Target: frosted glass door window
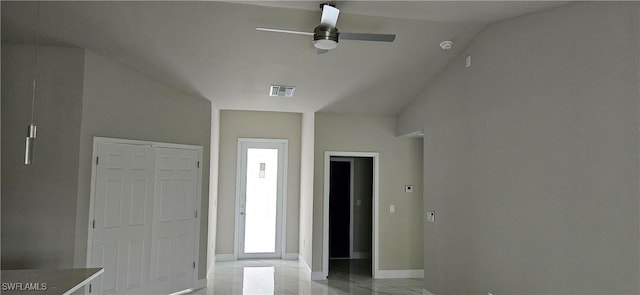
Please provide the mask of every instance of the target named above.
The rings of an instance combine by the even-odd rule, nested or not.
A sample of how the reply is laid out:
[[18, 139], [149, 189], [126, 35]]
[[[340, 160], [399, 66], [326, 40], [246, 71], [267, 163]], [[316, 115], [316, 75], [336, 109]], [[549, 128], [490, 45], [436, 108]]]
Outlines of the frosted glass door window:
[[276, 227], [278, 179], [278, 149], [267, 149], [249, 148], [247, 152], [246, 197], [245, 222], [244, 253], [268, 253], [275, 252], [276, 234]]

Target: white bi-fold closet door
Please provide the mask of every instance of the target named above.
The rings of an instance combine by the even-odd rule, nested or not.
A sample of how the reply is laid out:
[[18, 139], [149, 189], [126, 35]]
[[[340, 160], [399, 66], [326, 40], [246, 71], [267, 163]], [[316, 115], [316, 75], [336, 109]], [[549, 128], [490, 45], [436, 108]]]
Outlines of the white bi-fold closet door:
[[89, 267], [104, 267], [105, 273], [91, 285], [91, 294], [167, 294], [193, 288], [196, 276], [198, 208], [201, 171], [200, 167], [201, 147], [164, 144], [136, 144], [126, 141], [111, 142], [107, 139], [96, 139], [94, 150], [94, 166], [92, 206], [89, 243]]

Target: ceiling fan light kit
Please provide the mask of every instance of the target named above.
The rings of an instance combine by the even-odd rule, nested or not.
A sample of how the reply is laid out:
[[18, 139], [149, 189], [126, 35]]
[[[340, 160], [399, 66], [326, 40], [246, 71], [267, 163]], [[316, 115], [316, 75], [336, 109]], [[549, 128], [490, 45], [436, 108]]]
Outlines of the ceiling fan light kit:
[[315, 48], [322, 50], [329, 50], [334, 49], [336, 48], [338, 44], [336, 41], [327, 39], [322, 39], [318, 40], [314, 40], [314, 42], [313, 43]]
[[340, 37], [344, 40], [371, 41], [382, 42], [393, 42], [395, 39], [395, 35], [391, 34], [379, 34], [357, 33], [340, 33], [336, 26], [340, 10], [330, 4], [324, 3], [320, 5], [322, 12], [320, 25], [315, 28], [313, 33], [281, 29], [257, 27], [256, 30], [273, 32], [303, 35], [313, 35], [313, 44], [316, 49], [318, 54], [324, 53], [328, 50], [334, 49], [337, 47]]

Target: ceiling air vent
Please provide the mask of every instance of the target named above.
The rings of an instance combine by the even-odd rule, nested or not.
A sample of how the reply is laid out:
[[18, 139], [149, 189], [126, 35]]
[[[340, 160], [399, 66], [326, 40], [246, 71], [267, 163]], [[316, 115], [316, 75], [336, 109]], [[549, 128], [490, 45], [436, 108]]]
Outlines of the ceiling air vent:
[[291, 86], [271, 85], [270, 88], [270, 96], [292, 97], [295, 89], [295, 87]]

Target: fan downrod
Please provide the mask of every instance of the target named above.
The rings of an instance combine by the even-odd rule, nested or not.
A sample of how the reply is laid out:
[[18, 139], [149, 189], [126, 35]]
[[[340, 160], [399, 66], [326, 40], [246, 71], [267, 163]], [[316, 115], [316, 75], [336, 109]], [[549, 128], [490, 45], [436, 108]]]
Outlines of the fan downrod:
[[319, 6], [320, 9], [322, 10], [325, 5], [327, 5], [335, 8], [336, 6], [334, 2], [328, 2], [324, 3], [321, 3]]

